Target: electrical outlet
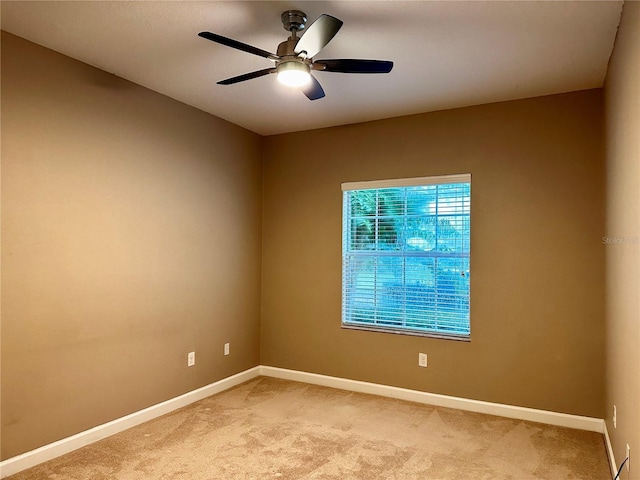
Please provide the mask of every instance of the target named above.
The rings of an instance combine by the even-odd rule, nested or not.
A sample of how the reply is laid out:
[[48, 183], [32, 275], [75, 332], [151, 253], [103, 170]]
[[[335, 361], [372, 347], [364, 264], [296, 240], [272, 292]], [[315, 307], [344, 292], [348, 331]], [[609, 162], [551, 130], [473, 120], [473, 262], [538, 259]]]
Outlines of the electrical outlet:
[[187, 365], [190, 367], [195, 365], [195, 352], [189, 352], [188, 354], [188, 358]]
[[626, 462], [627, 471], [631, 470], [630, 469], [630, 448], [629, 444], [626, 444], [626, 452], [627, 464]]
[[427, 367], [427, 354], [425, 353], [419, 353], [419, 357], [418, 364], [420, 367]]
[[613, 427], [616, 428], [617, 428], [617, 414], [616, 405], [614, 405], [613, 408], [613, 415], [612, 419]]
[[229, 355], [230, 351], [230, 345], [229, 343], [225, 343], [224, 346], [224, 356]]

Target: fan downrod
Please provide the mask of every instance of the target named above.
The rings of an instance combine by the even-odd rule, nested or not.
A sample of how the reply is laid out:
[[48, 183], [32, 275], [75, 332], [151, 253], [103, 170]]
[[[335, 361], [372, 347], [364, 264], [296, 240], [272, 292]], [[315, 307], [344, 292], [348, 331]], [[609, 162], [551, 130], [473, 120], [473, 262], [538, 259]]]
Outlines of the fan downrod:
[[289, 10], [282, 13], [281, 18], [283, 25], [284, 29], [290, 32], [297, 32], [303, 30], [307, 21], [307, 17], [305, 13], [301, 11], [295, 10]]

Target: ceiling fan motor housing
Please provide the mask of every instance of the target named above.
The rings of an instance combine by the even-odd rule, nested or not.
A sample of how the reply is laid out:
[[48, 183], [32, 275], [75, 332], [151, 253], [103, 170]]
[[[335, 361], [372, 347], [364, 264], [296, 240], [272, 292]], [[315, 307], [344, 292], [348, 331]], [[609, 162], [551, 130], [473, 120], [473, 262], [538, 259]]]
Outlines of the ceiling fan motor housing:
[[277, 56], [282, 57], [295, 57], [297, 56], [294, 50], [298, 40], [297, 38], [289, 38], [289, 39], [279, 44], [276, 52]]

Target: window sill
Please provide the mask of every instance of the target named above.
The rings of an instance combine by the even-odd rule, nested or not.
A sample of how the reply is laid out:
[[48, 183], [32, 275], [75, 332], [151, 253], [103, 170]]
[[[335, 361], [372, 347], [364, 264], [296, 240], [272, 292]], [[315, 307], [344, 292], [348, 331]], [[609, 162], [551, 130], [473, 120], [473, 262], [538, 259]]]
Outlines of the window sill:
[[465, 342], [470, 342], [471, 340], [470, 335], [464, 335], [448, 334], [407, 329], [387, 328], [379, 326], [374, 326], [350, 324], [341, 323], [341, 328], [348, 330], [355, 330], [402, 335], [416, 336], [433, 338]]

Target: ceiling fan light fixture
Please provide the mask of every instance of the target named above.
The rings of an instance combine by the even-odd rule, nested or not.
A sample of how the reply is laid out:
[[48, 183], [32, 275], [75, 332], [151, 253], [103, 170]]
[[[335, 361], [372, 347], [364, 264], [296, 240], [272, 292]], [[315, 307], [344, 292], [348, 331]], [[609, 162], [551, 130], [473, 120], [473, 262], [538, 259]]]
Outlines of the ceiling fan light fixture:
[[[317, 100], [326, 96], [320, 83], [309, 71], [368, 74], [389, 73], [394, 65], [392, 61], [360, 59], [342, 59], [312, 60], [316, 55], [327, 45], [338, 32], [344, 22], [330, 15], [322, 14], [310, 25], [306, 27], [307, 18], [305, 13], [297, 10], [284, 11], [281, 17], [284, 28], [292, 33], [288, 39], [279, 43], [275, 54], [230, 38], [206, 31], [200, 32], [199, 36], [216, 43], [268, 59], [276, 63], [273, 68], [265, 68], [216, 82], [220, 85], [230, 85], [276, 73], [279, 82], [286, 86], [296, 88], [310, 100]], [[298, 38], [297, 33], [303, 29], [304, 33]]]
[[311, 80], [310, 69], [308, 65], [298, 61], [292, 60], [283, 62], [277, 65], [277, 79], [282, 84], [289, 87], [301, 87], [308, 84]]

